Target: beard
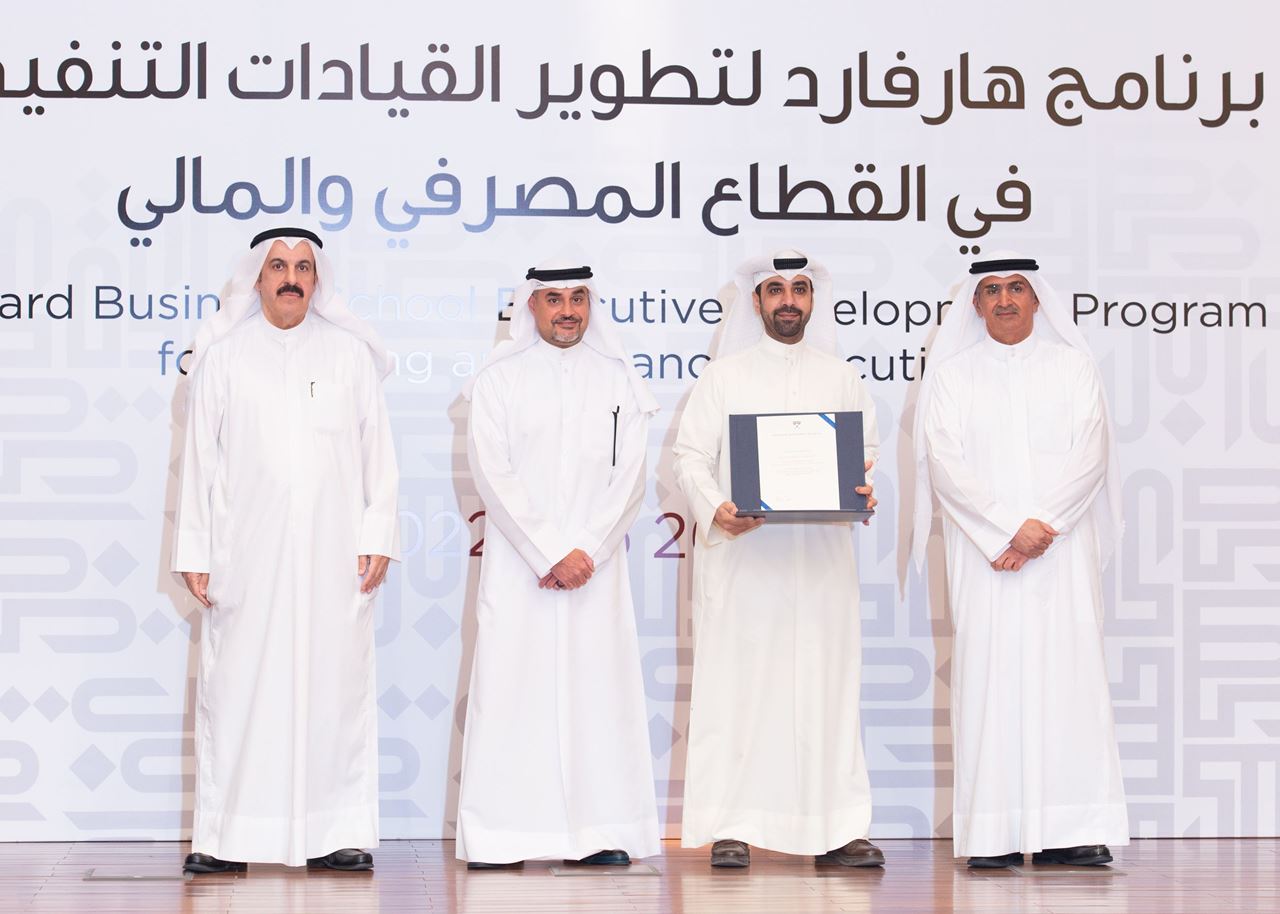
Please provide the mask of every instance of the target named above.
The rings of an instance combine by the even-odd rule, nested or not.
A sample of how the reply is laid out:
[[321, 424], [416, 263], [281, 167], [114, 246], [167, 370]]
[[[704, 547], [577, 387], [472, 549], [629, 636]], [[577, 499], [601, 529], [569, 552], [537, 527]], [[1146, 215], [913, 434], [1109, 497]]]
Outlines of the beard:
[[802, 336], [810, 315], [805, 315], [798, 309], [790, 307], [782, 307], [771, 312], [768, 316], [768, 322], [774, 336], [783, 339], [788, 339]]
[[565, 343], [572, 343], [576, 342], [581, 338], [583, 331], [581, 321], [574, 321], [570, 322], [557, 322], [552, 324], [552, 331], [554, 339], [558, 342]]

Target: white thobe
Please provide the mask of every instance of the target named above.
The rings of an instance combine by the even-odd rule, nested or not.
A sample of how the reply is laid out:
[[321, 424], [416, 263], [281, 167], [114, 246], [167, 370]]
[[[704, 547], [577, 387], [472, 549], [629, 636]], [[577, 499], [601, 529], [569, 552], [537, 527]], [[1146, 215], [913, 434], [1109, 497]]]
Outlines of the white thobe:
[[259, 311], [210, 347], [192, 376], [172, 569], [208, 573], [211, 608], [204, 613], [195, 716], [196, 778], [192, 849], [221, 859], [297, 865], [344, 847], [371, 847], [377, 844], [377, 759], [372, 596], [359, 593], [358, 555], [398, 556], [397, 469], [387, 413], [372, 352], [364, 342], [313, 313], [287, 332], [269, 324]]
[[[955, 630], [952, 682], [952, 723], [955, 743], [954, 848], [956, 856], [990, 856], [1093, 844], [1127, 845], [1129, 830], [1102, 643], [1103, 608], [1098, 541], [1091, 506], [1102, 485], [1107, 461], [1105, 413], [1097, 373], [1089, 358], [1075, 349], [1033, 336], [1011, 347], [986, 338], [936, 368], [935, 392], [924, 420], [932, 485], [942, 507], [949, 596]], [[1061, 533], [1042, 557], [1028, 561], [1019, 573], [990, 568], [1027, 518], [1038, 518]]]
[[[487, 514], [476, 614], [478, 631], [466, 716], [456, 843], [457, 858], [496, 864], [531, 859], [575, 859], [616, 847], [640, 858], [659, 851], [658, 823], [636, 628], [624, 538], [643, 498], [647, 416], [639, 411], [623, 364], [581, 344], [562, 350], [540, 340], [532, 346], [481, 371], [474, 386], [469, 427], [470, 466]], [[577, 590], [538, 589], [538, 581], [575, 547], [590, 555], [596, 567], [588, 583]]]
[[859, 727], [860, 659], [860, 606], [858, 574], [849, 524], [767, 524], [735, 539], [711, 523], [717, 506], [730, 499], [729, 414], [825, 411], [862, 411], [866, 459], [876, 459], [879, 441], [874, 406], [852, 366], [803, 343], [786, 345], [766, 337], [750, 349], [710, 363], [695, 386], [681, 418], [675, 450], [675, 471], [697, 523], [693, 600], [695, 644], [682, 833], [684, 847], [726, 838], [793, 854], [821, 854], [868, 834], [871, 812], [869, 783]]

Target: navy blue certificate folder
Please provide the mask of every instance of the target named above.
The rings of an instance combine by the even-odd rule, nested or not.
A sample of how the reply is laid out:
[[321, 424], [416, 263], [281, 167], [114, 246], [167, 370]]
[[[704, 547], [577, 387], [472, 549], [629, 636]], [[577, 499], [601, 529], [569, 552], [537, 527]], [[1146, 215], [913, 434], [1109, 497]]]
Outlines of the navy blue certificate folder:
[[[857, 411], [821, 413], [791, 413], [731, 414], [729, 418], [729, 447], [731, 468], [731, 497], [740, 516], [763, 517], [768, 522], [848, 522], [866, 519], [875, 513], [866, 507], [866, 497], [853, 490], [865, 484], [865, 467], [862, 413]], [[761, 501], [761, 469], [756, 420], [762, 416], [816, 416], [822, 416], [824, 422], [834, 427], [839, 501], [839, 508], [816, 506], [810, 509], [793, 506], [786, 510], [774, 509]]]

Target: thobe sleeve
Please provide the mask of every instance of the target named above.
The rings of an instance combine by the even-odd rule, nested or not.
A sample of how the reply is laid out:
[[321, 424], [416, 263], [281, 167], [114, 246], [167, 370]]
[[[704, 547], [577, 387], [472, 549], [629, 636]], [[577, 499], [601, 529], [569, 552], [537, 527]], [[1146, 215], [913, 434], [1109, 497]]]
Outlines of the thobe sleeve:
[[493, 371], [480, 373], [473, 389], [468, 427], [468, 455], [471, 472], [486, 510], [486, 522], [494, 523], [540, 579], [574, 547], [565, 544], [562, 536], [547, 518], [538, 516], [512, 466], [507, 433], [506, 407], [507, 397], [496, 385]]
[[202, 359], [192, 377], [188, 393], [181, 480], [175, 522], [175, 534], [172, 561], [173, 572], [211, 572], [212, 534], [212, 492], [218, 468], [219, 440], [226, 403], [224, 375], [216, 350], [211, 350]]
[[364, 505], [357, 546], [359, 555], [382, 555], [398, 561], [400, 557], [398, 509], [398, 469], [384, 391], [374, 363], [370, 357], [358, 389], [359, 425], [363, 483]]
[[695, 384], [681, 416], [674, 448], [674, 469], [678, 482], [689, 504], [693, 518], [703, 533], [703, 542], [708, 546], [729, 541], [734, 538], [713, 523], [715, 512], [722, 503], [732, 500], [721, 490], [717, 474], [723, 435], [723, 400], [719, 374], [710, 367]]
[[966, 463], [962, 434], [956, 421], [961, 411], [948, 384], [946, 373], [940, 373], [935, 382], [924, 425], [931, 482], [943, 508], [951, 518], [989, 560], [993, 561], [1003, 553], [1024, 520], [991, 493]]
[[1081, 370], [1067, 382], [1080, 409], [1073, 422], [1071, 451], [1053, 487], [1039, 499], [1039, 510], [1035, 517], [1047, 523], [1061, 534], [1068, 533], [1094, 501], [1104, 482], [1108, 455], [1107, 429], [1102, 391], [1096, 369], [1090, 361], [1081, 359]]
[[593, 504], [591, 519], [578, 544], [597, 564], [609, 557], [619, 546], [639, 511], [645, 488], [644, 470], [647, 439], [648, 415], [639, 410], [633, 395], [629, 395], [627, 404], [620, 410], [616, 461], [605, 491], [592, 500]]

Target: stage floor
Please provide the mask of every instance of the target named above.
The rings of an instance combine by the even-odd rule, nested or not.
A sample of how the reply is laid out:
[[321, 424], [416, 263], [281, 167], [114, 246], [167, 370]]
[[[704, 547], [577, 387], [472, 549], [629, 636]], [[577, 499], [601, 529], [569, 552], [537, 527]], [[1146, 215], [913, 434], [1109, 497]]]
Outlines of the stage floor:
[[673, 841], [664, 842], [662, 854], [634, 866], [629, 873], [558, 874], [550, 863], [530, 863], [521, 871], [470, 872], [454, 859], [452, 841], [388, 841], [375, 852], [376, 873], [348, 874], [252, 865], [246, 875], [182, 878], [179, 869], [188, 845], [175, 842], [0, 843], [0, 911], [90, 914], [164, 912], [333, 912], [337, 914], [448, 911], [477, 912], [731, 912], [737, 914], [842, 911], [926, 912], [1145, 912], [1209, 912], [1213, 914], [1280, 911], [1280, 840], [1274, 839], [1140, 840], [1117, 850], [1113, 866], [1083, 870], [1032, 866], [1006, 871], [971, 871], [952, 858], [950, 841], [879, 840], [888, 861], [885, 869], [814, 868], [812, 860], [754, 850], [749, 870], [716, 871], [707, 866], [707, 850], [683, 850]]

